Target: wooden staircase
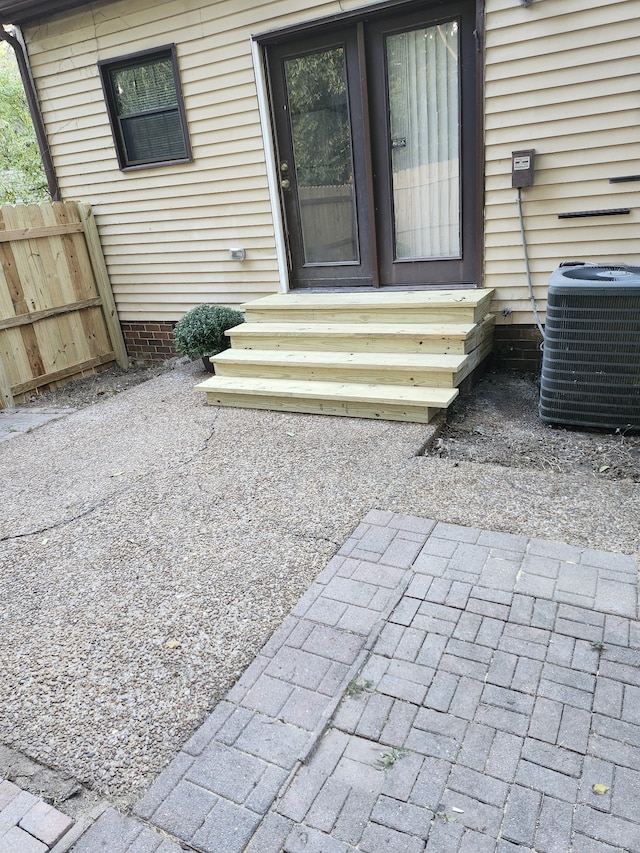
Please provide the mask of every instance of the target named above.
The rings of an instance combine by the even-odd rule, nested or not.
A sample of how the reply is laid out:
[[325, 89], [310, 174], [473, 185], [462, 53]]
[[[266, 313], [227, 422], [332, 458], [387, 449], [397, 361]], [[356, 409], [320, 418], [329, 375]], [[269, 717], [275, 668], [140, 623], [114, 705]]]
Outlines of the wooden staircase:
[[233, 348], [213, 357], [216, 375], [196, 385], [206, 393], [209, 404], [218, 405], [406, 421], [425, 423], [457, 397], [458, 387], [492, 350], [494, 317], [488, 313], [493, 290], [474, 290], [342, 293], [275, 294], [244, 305], [247, 322], [227, 331]]

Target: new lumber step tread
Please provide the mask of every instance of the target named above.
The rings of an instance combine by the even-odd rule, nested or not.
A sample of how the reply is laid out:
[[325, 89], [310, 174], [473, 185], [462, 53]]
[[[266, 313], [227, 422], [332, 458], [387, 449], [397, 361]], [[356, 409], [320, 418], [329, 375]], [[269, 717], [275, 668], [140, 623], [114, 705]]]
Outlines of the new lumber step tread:
[[356, 339], [371, 337], [379, 338], [386, 337], [416, 336], [427, 339], [449, 339], [465, 340], [479, 325], [473, 322], [465, 323], [371, 323], [364, 324], [350, 323], [298, 323], [246, 322], [229, 330], [227, 334], [233, 338], [260, 336], [297, 337], [301, 335], [309, 336], [338, 337], [350, 336]]
[[446, 408], [458, 395], [458, 389], [454, 388], [404, 386], [334, 382], [270, 379], [246, 377], [223, 377], [215, 376], [196, 385], [197, 389], [206, 392], [209, 398], [217, 393], [224, 395], [236, 394], [308, 400], [336, 400], [372, 403], [387, 406], [418, 405], [435, 408]]
[[493, 289], [451, 289], [453, 290], [351, 293], [280, 293], [272, 294], [244, 304], [243, 308], [303, 308], [312, 307], [321, 308], [356, 309], [382, 307], [399, 307], [420, 308], [468, 306], [477, 305], [492, 297]]
[[385, 367], [406, 368], [410, 370], [441, 371], [457, 372], [470, 356], [462, 354], [412, 353], [332, 352], [259, 349], [229, 349], [214, 357], [214, 362], [233, 362], [269, 364], [276, 366], [298, 364], [311, 367], [316, 366], [358, 366], [384, 369]]

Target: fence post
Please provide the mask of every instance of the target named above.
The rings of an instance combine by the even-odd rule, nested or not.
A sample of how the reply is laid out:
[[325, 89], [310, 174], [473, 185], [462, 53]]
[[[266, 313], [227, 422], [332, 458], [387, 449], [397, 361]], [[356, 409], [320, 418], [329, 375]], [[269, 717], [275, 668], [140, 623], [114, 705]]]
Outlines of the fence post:
[[123, 335], [121, 329], [107, 269], [103, 254], [97, 227], [90, 205], [78, 202], [77, 207], [80, 218], [83, 224], [86, 242], [89, 255], [94, 273], [97, 289], [102, 301], [104, 317], [118, 365], [124, 369], [128, 368], [129, 360]]
[[9, 409], [14, 408], [14, 399], [12, 393], [1, 358], [0, 359], [0, 408]]

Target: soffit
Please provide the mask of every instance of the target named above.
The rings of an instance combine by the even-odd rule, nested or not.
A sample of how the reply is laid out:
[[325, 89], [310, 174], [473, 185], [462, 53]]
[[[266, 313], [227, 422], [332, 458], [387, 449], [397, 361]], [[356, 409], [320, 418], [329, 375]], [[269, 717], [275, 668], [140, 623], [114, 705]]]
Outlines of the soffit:
[[89, 5], [93, 0], [0, 0], [0, 22], [7, 24], [21, 25], [34, 23], [52, 16], [60, 12]]

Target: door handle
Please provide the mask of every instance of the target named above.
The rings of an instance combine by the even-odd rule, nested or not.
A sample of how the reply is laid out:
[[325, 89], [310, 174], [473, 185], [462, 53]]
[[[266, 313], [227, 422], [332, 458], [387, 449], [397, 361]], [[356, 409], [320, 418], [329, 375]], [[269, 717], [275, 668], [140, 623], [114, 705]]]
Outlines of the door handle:
[[289, 180], [287, 176], [289, 171], [289, 165], [287, 161], [282, 161], [280, 165], [280, 170], [282, 177], [281, 182], [281, 186], [283, 190], [289, 190], [291, 185]]

